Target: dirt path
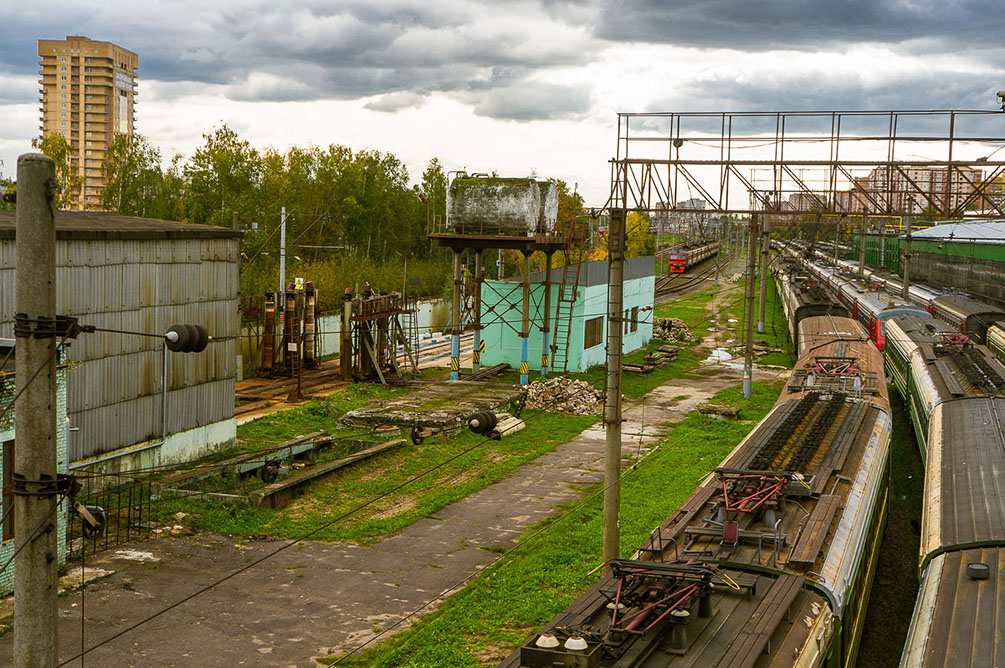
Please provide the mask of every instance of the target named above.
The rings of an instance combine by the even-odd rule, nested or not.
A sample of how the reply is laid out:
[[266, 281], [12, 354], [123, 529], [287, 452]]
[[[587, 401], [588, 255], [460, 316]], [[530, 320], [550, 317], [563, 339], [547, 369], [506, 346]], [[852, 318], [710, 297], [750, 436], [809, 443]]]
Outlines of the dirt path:
[[[498, 549], [511, 547], [527, 527], [557, 512], [556, 506], [580, 498], [582, 486], [602, 479], [605, 432], [597, 425], [497, 482], [368, 547], [353, 544], [305, 542], [285, 550], [87, 655], [88, 666], [312, 666], [314, 657], [347, 652], [496, 560]], [[88, 566], [107, 569], [113, 573], [89, 585], [83, 601], [79, 592], [60, 598], [60, 655], [65, 660], [81, 650], [81, 616], [84, 612], [83, 645], [88, 648], [222, 577], [275, 551], [288, 543], [274, 540], [245, 541], [212, 533], [185, 537], [158, 537], [89, 559]], [[704, 366], [697, 373], [698, 379], [659, 386], [644, 399], [626, 404], [623, 453], [633, 458], [642, 446], [658, 441], [666, 425], [677, 421], [716, 392], [739, 383], [742, 371], [729, 364]], [[0, 638], [0, 660], [12, 657], [12, 633]], [[779, 370], [758, 370], [756, 380], [774, 379]], [[708, 340], [701, 345], [706, 351], [716, 344]]]

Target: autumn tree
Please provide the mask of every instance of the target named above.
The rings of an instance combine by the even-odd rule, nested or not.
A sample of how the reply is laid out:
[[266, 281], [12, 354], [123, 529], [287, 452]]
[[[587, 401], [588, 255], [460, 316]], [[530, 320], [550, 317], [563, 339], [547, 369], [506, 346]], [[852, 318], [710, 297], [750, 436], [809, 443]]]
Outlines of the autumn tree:
[[77, 160], [73, 147], [65, 136], [60, 133], [51, 133], [40, 138], [32, 139], [32, 146], [54, 160], [55, 166], [55, 176], [59, 186], [55, 197], [56, 207], [60, 209], [65, 209], [73, 202], [80, 200], [82, 196], [83, 180], [79, 173]]

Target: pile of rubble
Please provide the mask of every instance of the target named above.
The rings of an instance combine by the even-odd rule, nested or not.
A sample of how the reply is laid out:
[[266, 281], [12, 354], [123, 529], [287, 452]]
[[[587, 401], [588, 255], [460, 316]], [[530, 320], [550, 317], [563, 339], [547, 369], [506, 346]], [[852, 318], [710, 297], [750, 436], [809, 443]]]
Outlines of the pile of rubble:
[[570, 415], [592, 415], [601, 413], [603, 409], [603, 392], [595, 388], [585, 381], [575, 380], [562, 376], [558, 376], [545, 380], [536, 380], [527, 387], [527, 405], [531, 407], [556, 411]]
[[695, 341], [696, 338], [684, 321], [677, 318], [664, 318], [656, 317], [654, 320], [654, 326], [653, 337], [668, 341]]

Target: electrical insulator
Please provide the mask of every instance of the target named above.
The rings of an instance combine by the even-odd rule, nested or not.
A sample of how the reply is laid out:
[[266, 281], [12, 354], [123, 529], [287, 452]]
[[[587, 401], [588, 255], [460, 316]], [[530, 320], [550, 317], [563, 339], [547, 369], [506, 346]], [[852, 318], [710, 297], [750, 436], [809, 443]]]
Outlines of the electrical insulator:
[[202, 352], [206, 347], [209, 341], [208, 331], [205, 326], [196, 324], [184, 324], [171, 326], [164, 336], [168, 349], [175, 352]]

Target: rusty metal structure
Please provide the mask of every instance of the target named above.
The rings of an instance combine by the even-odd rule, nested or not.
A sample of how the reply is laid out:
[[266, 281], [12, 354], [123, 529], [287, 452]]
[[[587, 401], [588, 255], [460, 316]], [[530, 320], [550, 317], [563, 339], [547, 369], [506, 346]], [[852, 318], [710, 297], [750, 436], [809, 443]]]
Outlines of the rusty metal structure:
[[705, 214], [755, 214], [863, 216], [910, 216], [927, 212], [943, 218], [990, 217], [1005, 218], [1005, 155], [995, 159], [994, 152], [1005, 143], [1005, 114], [1000, 111], [963, 110], [927, 111], [712, 112], [619, 113], [617, 151], [611, 163], [611, 208], [694, 215], [693, 198], [706, 200]]
[[261, 314], [263, 324], [261, 334], [261, 370], [269, 376], [288, 375], [295, 381], [287, 398], [288, 401], [302, 401], [304, 397], [301, 385], [303, 369], [316, 369], [318, 365], [320, 339], [317, 335], [317, 294], [313, 282], [307, 281], [302, 284], [290, 283], [282, 294], [266, 292], [262, 301]]
[[[579, 229], [562, 229], [556, 225], [558, 196], [554, 185], [530, 177], [525, 179], [501, 179], [482, 174], [457, 173], [448, 187], [448, 214], [429, 219], [426, 237], [453, 251], [453, 281], [451, 319], [451, 380], [460, 380], [461, 293], [464, 287], [461, 266], [461, 253], [473, 249], [475, 256], [475, 270], [468, 293], [471, 298], [472, 327], [474, 334], [471, 373], [480, 372], [482, 294], [481, 285], [484, 280], [482, 261], [484, 251], [492, 249], [519, 251], [523, 257], [523, 279], [520, 287], [523, 291], [521, 336], [522, 344], [520, 375], [522, 385], [529, 383], [530, 292], [530, 257], [536, 250], [545, 254], [544, 314], [541, 376], [547, 376], [551, 367], [565, 371], [570, 333], [572, 304], [576, 301], [580, 265], [584, 257], [586, 226]], [[566, 254], [554, 312], [551, 301], [553, 254], [560, 251]], [[491, 304], [490, 311], [500, 304]], [[554, 326], [555, 336], [550, 335]]]
[[407, 316], [415, 313], [416, 299], [396, 293], [375, 294], [367, 283], [360, 294], [356, 296], [352, 288], [346, 288], [342, 324], [342, 334], [340, 359], [343, 380], [376, 380], [385, 385], [392, 374], [401, 382], [418, 373], [418, 362], [412, 350], [413, 333], [408, 332], [406, 323], [415, 321]]

